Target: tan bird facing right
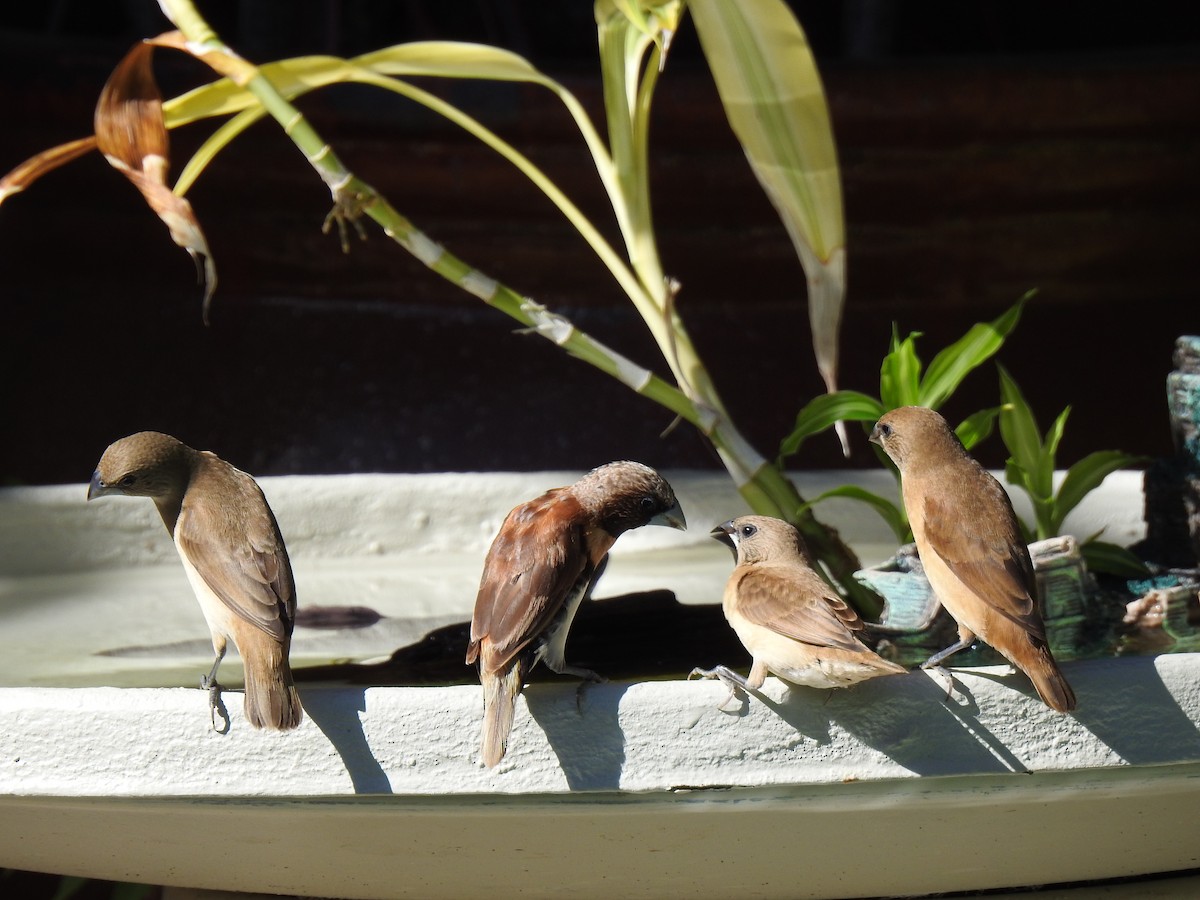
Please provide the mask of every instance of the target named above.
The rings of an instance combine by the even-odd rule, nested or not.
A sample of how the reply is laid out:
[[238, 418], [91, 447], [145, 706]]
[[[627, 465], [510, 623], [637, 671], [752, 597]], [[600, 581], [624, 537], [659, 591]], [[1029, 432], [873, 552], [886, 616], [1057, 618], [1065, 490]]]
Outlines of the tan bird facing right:
[[690, 675], [720, 679], [732, 688], [760, 689], [769, 672], [793, 684], [819, 688], [845, 687], [878, 676], [906, 673], [904, 668], [879, 656], [858, 639], [865, 626], [856, 613], [807, 563], [798, 531], [787, 522], [771, 517], [750, 515], [733, 519], [712, 530], [713, 537], [732, 546], [738, 562], [725, 587], [723, 602], [725, 616], [754, 661], [747, 680], [723, 665], [710, 670], [694, 669]]
[[874, 427], [870, 440], [880, 445], [900, 470], [903, 499], [924, 571], [938, 599], [959, 625], [959, 641], [928, 659], [921, 668], [936, 667], [950, 655], [970, 646], [977, 636], [998, 651], [1030, 678], [1043, 702], [1060, 713], [1076, 708], [1076, 697], [1051, 654], [1037, 600], [1037, 588], [1032, 562], [1010, 500], [1000, 483], [970, 456], [942, 416], [924, 407], [902, 407], [883, 415]]

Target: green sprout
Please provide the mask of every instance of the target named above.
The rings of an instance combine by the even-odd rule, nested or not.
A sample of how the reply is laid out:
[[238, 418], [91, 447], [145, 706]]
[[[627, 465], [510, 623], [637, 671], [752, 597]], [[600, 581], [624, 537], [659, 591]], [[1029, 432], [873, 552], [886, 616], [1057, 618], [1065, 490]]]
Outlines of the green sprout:
[[[1047, 433], [1043, 436], [1031, 409], [1015, 381], [1005, 368], [998, 364], [1001, 400], [999, 427], [1002, 439], [1010, 455], [1005, 466], [1006, 480], [1026, 493], [1032, 504], [1034, 521], [1033, 528], [1022, 522], [1028, 540], [1044, 540], [1061, 534], [1065, 519], [1072, 510], [1111, 473], [1139, 462], [1140, 458], [1118, 451], [1097, 451], [1089, 454], [1067, 469], [1057, 489], [1054, 484], [1058, 449], [1071, 409], [1068, 405], [1056, 418]], [[1079, 549], [1091, 569], [1132, 577], [1145, 574], [1147, 570], [1134, 554], [1122, 547], [1098, 540], [1099, 533], [1085, 537]]]
[[[894, 327], [890, 348], [880, 367], [880, 390], [878, 398], [846, 389], [815, 398], [799, 412], [794, 430], [781, 444], [781, 459], [794, 455], [807, 439], [832, 427], [839, 421], [861, 421], [867, 430], [887, 411], [903, 406], [918, 405], [936, 409], [950, 397], [968, 375], [996, 354], [1019, 321], [1025, 304], [1034, 294], [1031, 290], [996, 320], [972, 326], [964, 336], [938, 353], [924, 370], [916, 351], [916, 341], [921, 335], [915, 331], [902, 340]], [[904, 505], [854, 485], [844, 485], [826, 492], [810, 501], [809, 506], [837, 496], [865, 503], [875, 510], [891, 528], [900, 544], [910, 542], [912, 537]], [[968, 450], [992, 433], [1000, 407], [978, 410], [954, 429]], [[877, 452], [881, 460], [899, 477], [889, 459]]]

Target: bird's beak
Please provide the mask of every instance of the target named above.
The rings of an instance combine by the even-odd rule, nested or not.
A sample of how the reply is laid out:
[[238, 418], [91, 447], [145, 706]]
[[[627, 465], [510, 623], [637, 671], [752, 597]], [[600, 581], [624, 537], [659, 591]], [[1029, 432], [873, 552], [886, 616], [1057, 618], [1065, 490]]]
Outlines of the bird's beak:
[[869, 436], [869, 442], [873, 443], [882, 447], [882, 440], [878, 422], [873, 428]]
[[686, 530], [686, 520], [678, 501], [675, 505], [666, 511], [654, 517], [650, 520], [649, 524], [671, 527], [681, 530]]
[[107, 494], [112, 493], [112, 488], [104, 483], [101, 476], [98, 468], [93, 474], [88, 489], [86, 499], [89, 501], [93, 499]]
[[710, 533], [713, 538], [726, 545], [733, 551], [736, 557], [737, 550], [735, 542], [732, 536], [735, 531], [732, 519], [715, 527]]

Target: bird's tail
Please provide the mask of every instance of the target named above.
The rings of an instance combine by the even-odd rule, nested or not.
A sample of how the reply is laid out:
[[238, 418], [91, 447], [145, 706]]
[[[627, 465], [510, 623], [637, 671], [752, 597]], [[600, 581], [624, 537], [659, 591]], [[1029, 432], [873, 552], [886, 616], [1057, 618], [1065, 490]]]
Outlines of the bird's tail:
[[484, 691], [484, 718], [481, 741], [481, 759], [488, 768], [496, 766], [504, 756], [513, 724], [516, 700], [521, 692], [527, 667], [523, 655], [512, 659], [503, 670], [496, 672], [479, 672]]
[[1066, 712], [1076, 708], [1075, 694], [1055, 661], [1048, 647], [1043, 646], [1033, 663], [1025, 670], [1043, 702], [1058, 712]]
[[244, 708], [247, 719], [253, 727], [280, 730], [289, 730], [298, 726], [303, 719], [303, 712], [288, 660], [288, 646], [274, 643], [266, 653], [253, 653], [243, 657], [245, 674], [245, 695]]

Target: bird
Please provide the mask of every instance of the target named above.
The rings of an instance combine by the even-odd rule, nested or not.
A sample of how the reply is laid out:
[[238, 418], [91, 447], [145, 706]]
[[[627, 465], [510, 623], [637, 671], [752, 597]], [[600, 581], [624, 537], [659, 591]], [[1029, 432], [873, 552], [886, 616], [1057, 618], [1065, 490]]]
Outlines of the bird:
[[487, 552], [473, 614], [465, 663], [477, 664], [484, 693], [484, 722], [482, 727], [480, 760], [491, 769], [505, 756], [517, 700], [529, 671], [540, 661], [556, 673], [573, 675], [589, 681], [603, 680], [595, 672], [566, 663], [565, 644], [570, 625], [582, 601], [589, 596], [606, 563], [609, 550], [623, 532], [648, 525], [662, 525], [685, 530], [686, 519], [669, 483], [653, 469], [638, 462], [618, 461], [597, 467], [569, 486], [554, 488], [510, 510]]
[[696, 667], [688, 677], [718, 678], [731, 687], [731, 698], [738, 689], [761, 689], [768, 672], [792, 684], [824, 689], [846, 687], [877, 676], [904, 674], [907, 669], [878, 655], [859, 638], [866, 626], [855, 611], [809, 564], [801, 534], [790, 523], [770, 516], [748, 515], [731, 519], [713, 529], [711, 536], [732, 548], [737, 563], [725, 586], [722, 605], [725, 617], [754, 660], [747, 679], [723, 665], [707, 670]]
[[958, 624], [959, 641], [930, 657], [920, 668], [936, 668], [951, 655], [970, 646], [978, 638], [992, 647], [1028, 676], [1044, 704], [1061, 713], [1076, 708], [1076, 696], [1051, 653], [1039, 607], [1036, 581], [1030, 554], [1006, 490], [967, 451], [943, 417], [930, 408], [912, 406], [895, 409], [879, 418], [868, 440], [879, 445], [899, 469], [903, 501], [924, 571], [938, 600]]
[[200, 686], [208, 691], [214, 730], [218, 710], [229, 723], [220, 703], [217, 671], [231, 640], [242, 658], [245, 672], [245, 715], [252, 727], [287, 731], [299, 725], [304, 715], [288, 661], [296, 608], [295, 584], [288, 554], [275, 517], [255, 479], [208, 451], [197, 451], [170, 435], [146, 430], [123, 438], [107, 446], [92, 476], [86, 497], [89, 501], [109, 494], [151, 498], [176, 548], [210, 631], [216, 659]]

